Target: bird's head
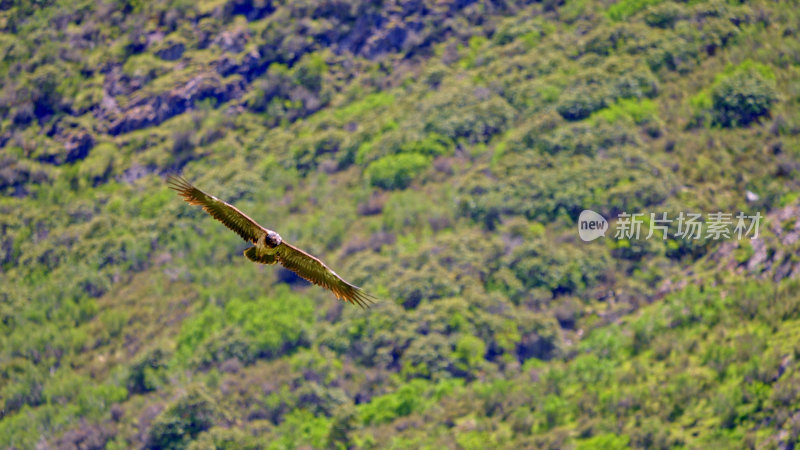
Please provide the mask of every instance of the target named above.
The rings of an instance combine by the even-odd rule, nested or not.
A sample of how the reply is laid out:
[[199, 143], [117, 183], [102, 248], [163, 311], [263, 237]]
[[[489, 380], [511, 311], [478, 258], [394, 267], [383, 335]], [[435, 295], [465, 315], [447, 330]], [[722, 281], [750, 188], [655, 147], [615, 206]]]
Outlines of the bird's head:
[[281, 236], [277, 233], [273, 231], [269, 230], [267, 234], [266, 239], [265, 239], [268, 246], [273, 248], [281, 244], [282, 240]]

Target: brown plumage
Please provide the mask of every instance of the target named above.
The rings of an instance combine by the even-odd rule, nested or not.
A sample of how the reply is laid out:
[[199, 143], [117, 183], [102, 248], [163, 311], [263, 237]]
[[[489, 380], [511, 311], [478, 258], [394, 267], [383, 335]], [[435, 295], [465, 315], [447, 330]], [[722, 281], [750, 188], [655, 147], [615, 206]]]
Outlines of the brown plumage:
[[374, 298], [358, 287], [346, 281], [317, 258], [285, 242], [277, 233], [262, 226], [233, 206], [200, 190], [181, 177], [171, 176], [167, 179], [169, 186], [180, 194], [189, 204], [202, 206], [205, 211], [218, 220], [245, 240], [256, 245], [245, 250], [244, 255], [253, 262], [272, 265], [278, 262], [301, 277], [312, 283], [330, 290], [339, 298], [365, 308], [374, 302]]

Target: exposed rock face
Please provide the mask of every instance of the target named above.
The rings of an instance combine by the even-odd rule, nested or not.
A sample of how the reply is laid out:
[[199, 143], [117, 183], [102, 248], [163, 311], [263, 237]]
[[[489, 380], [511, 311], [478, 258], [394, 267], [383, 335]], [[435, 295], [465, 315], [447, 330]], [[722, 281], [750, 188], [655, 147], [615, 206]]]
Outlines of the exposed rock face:
[[236, 74], [240, 74], [250, 81], [263, 73], [271, 61], [263, 59], [257, 50], [252, 50], [246, 54], [241, 58], [241, 62], [237, 62], [235, 58], [229, 55], [224, 55], [214, 62], [213, 65], [217, 73], [224, 77]]
[[4, 157], [0, 159], [0, 195], [6, 194], [19, 197], [27, 195], [27, 191], [25, 187], [28, 182], [42, 183], [46, 181], [48, 176], [43, 172], [32, 172], [30, 168], [26, 162], [21, 162], [12, 157]]
[[[169, 30], [133, 31], [127, 51], [139, 53], [150, 49], [157, 57], [167, 61], [186, 59], [187, 45], [200, 49], [213, 45], [222, 50], [222, 55], [208, 65], [207, 71], [188, 82], [167, 92], [146, 93], [147, 84], [164, 74], [157, 71], [134, 75], [123, 72], [121, 64], [110, 62], [96, 69], [105, 75], [102, 98], [88, 109], [100, 125], [94, 130], [116, 135], [159, 124], [165, 120], [192, 108], [197, 101], [213, 97], [218, 105], [241, 97], [253, 81], [264, 75], [270, 64], [277, 62], [291, 66], [308, 53], [323, 48], [330, 48], [334, 54], [349, 54], [370, 59], [377, 59], [388, 53], [397, 52], [409, 57], [456, 32], [457, 19], [479, 24], [487, 20], [481, 13], [493, 14], [508, 8], [505, 2], [493, 1], [485, 2], [477, 9], [475, 0], [459, 0], [431, 3], [418, 0], [401, 0], [390, 8], [380, 2], [335, 0], [284, 5], [278, 13], [273, 0], [228, 0], [212, 14], [229, 18], [239, 15], [251, 21], [265, 18], [273, 14], [284, 14], [292, 24], [284, 27], [277, 21], [258, 33], [240, 25], [227, 30], [200, 25], [194, 30], [196, 40], [188, 44], [181, 38], [170, 37]], [[47, 163], [62, 164], [84, 158], [94, 144], [93, 137], [80, 134], [66, 140], [63, 154], [40, 155]], [[14, 125], [25, 127], [40, 115], [32, 104], [24, 104], [14, 109], [12, 117]], [[301, 100], [306, 111], [318, 110], [319, 94], [296, 91], [286, 94], [291, 100]], [[99, 36], [96, 30], [89, 29], [80, 35], [69, 35], [77, 48], [88, 48]], [[138, 95], [145, 97], [126, 105], [117, 104], [116, 99]], [[244, 80], [222, 81], [226, 77], [239, 74]], [[287, 117], [293, 121], [299, 116]]]
[[244, 49], [249, 39], [249, 33], [245, 30], [235, 30], [233, 31], [222, 31], [217, 37], [213, 39], [212, 43], [220, 47], [224, 52], [231, 53], [241, 53]]
[[169, 61], [174, 61], [180, 59], [186, 49], [183, 43], [178, 42], [176, 43], [170, 43], [164, 48], [156, 52], [156, 56], [162, 59]]
[[54, 124], [49, 133], [58, 141], [63, 143], [63, 148], [55, 147], [51, 147], [49, 151], [36, 154], [36, 159], [42, 162], [55, 165], [71, 164], [86, 158], [95, 144], [95, 140], [91, 133], [85, 129], [68, 125], [67, 127], [62, 126], [62, 122]]
[[64, 163], [69, 164], [85, 158], [88, 156], [89, 152], [95, 145], [95, 141], [91, 134], [84, 131], [70, 136], [65, 144], [65, 156]]
[[[724, 242], [708, 255], [708, 260], [715, 265], [714, 272], [730, 271], [776, 282], [786, 278], [800, 278], [800, 262], [793, 255], [797, 253], [800, 236], [800, 205], [790, 205], [760, 218], [758, 239], [743, 237], [741, 241], [734, 239]], [[675, 281], [665, 280], [661, 285], [658, 292], [659, 296], [681, 289], [691, 282], [697, 282], [700, 275], [685, 271], [683, 278]]]
[[160, 123], [194, 106], [198, 102], [210, 98], [216, 99], [217, 105], [240, 97], [244, 91], [244, 80], [238, 79], [225, 83], [217, 74], [207, 73], [196, 77], [185, 84], [170, 91], [134, 102], [129, 109], [123, 112], [121, 117], [113, 122], [109, 128], [109, 134], [117, 135]]
[[108, 441], [114, 435], [113, 430], [106, 426], [85, 423], [81, 423], [79, 427], [69, 430], [53, 443], [52, 448], [65, 449], [84, 449], [88, 450], [105, 448]]

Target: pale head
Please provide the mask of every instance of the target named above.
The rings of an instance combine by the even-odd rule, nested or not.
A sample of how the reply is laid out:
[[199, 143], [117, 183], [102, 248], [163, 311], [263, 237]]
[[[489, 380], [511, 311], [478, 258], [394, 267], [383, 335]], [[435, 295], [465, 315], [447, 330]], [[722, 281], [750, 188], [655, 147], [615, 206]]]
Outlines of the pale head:
[[281, 236], [277, 233], [271, 230], [270, 229], [267, 233], [265, 240], [266, 245], [272, 248], [273, 248], [281, 244], [282, 240]]

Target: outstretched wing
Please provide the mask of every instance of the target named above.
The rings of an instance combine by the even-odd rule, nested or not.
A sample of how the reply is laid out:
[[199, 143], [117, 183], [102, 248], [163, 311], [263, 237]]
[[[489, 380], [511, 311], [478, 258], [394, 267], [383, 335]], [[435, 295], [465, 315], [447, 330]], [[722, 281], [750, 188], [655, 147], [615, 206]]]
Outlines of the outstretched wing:
[[169, 187], [177, 191], [189, 204], [202, 206], [204, 210], [227, 227], [235, 232], [246, 241], [256, 243], [261, 236], [266, 233], [266, 230], [246, 215], [233, 206], [206, 193], [195, 187], [183, 178], [175, 176], [169, 176], [168, 181]]
[[283, 266], [310, 282], [330, 290], [339, 298], [365, 308], [374, 302], [374, 298], [358, 287], [347, 282], [318, 259], [299, 249], [283, 241], [276, 249], [276, 257]]

